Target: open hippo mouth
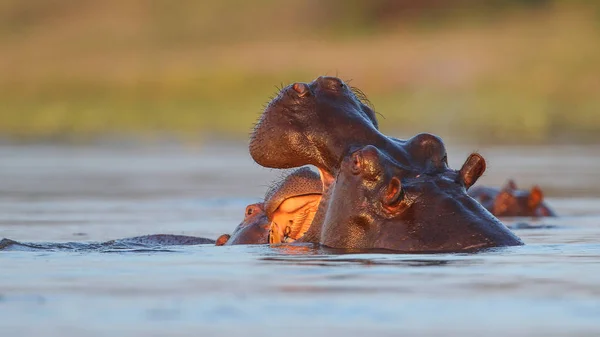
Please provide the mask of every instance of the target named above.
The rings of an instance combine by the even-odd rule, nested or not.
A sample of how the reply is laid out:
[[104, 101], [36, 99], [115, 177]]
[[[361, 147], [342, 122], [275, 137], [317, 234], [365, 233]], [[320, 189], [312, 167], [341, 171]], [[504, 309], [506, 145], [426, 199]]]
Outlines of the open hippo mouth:
[[308, 167], [302, 167], [278, 181], [268, 190], [265, 196], [264, 206], [267, 216], [270, 221], [270, 227], [268, 243], [287, 243], [295, 241], [302, 237], [309, 229], [312, 223], [321, 200], [323, 187], [319, 175]]
[[428, 170], [447, 167], [446, 149], [441, 139], [433, 135], [424, 133], [406, 140], [401, 140], [385, 136], [379, 131], [375, 113], [369, 105], [365, 95], [358, 89], [350, 87], [337, 77], [320, 77], [309, 83], [295, 83], [282, 89], [268, 105], [254, 128], [249, 145], [250, 154], [257, 163], [265, 167], [278, 168], [287, 168], [313, 164], [319, 171], [323, 187], [321, 203], [313, 221], [313, 225], [301, 240], [309, 242], [319, 242], [321, 225], [324, 218], [324, 211], [321, 206], [329, 197], [329, 191], [337, 175], [343, 158], [353, 151], [368, 145], [373, 145], [389, 154], [397, 162], [407, 167], [412, 167], [419, 170]]
[[249, 205], [245, 208], [244, 219], [231, 234], [223, 234], [217, 240], [216, 245], [260, 244], [275, 243], [287, 243], [292, 242], [303, 236], [310, 226], [316, 213], [322, 194], [322, 185], [319, 175], [308, 167], [304, 167], [295, 170], [274, 182], [268, 190], [262, 202]]

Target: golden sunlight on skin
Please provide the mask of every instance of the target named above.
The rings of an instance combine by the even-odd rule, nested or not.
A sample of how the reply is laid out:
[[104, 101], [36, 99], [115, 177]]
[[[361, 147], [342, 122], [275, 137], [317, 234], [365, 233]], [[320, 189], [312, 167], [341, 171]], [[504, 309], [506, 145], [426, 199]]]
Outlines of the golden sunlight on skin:
[[271, 218], [271, 222], [270, 243], [292, 242], [303, 236], [310, 226], [316, 213], [321, 198], [321, 194], [311, 194], [285, 199], [275, 211]]

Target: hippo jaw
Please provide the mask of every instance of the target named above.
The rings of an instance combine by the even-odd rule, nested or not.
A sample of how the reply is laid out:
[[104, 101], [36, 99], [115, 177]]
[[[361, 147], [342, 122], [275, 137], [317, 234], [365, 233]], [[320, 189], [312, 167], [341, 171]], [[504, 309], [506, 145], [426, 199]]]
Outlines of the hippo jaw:
[[306, 194], [308, 195], [298, 196], [284, 200], [278, 208], [273, 213], [269, 215], [271, 226], [269, 237], [269, 243], [286, 243], [293, 242], [299, 239], [309, 230], [314, 218], [321, 200], [321, 194]]

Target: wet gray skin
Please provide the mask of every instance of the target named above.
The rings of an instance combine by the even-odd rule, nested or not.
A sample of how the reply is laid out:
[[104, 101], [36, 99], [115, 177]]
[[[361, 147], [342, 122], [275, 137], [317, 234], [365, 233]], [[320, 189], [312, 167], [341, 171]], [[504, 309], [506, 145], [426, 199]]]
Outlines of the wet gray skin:
[[479, 154], [472, 154], [459, 171], [443, 168], [427, 171], [421, 171], [402, 166], [374, 146], [367, 146], [346, 157], [342, 163], [336, 182], [332, 185], [320, 241], [324, 245], [335, 248], [386, 249], [404, 252], [453, 252], [470, 251], [491, 247], [522, 245], [521, 240], [476, 201], [467, 195], [467, 189], [472, 186], [485, 170], [485, 161]]
[[483, 186], [474, 188], [469, 191], [469, 195], [478, 201], [489, 211], [496, 216], [501, 217], [552, 217], [556, 216], [555, 212], [544, 202], [543, 192], [538, 186], [534, 186], [529, 190], [519, 190], [513, 180], [509, 180], [505, 186], [501, 189]]

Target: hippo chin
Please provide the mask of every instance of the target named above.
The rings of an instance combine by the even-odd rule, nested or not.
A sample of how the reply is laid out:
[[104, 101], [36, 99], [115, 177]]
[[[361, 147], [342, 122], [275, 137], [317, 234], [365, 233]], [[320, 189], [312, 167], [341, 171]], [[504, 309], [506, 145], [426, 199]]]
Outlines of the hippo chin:
[[553, 217], [557, 214], [545, 203], [542, 190], [536, 185], [529, 190], [519, 190], [513, 180], [509, 180], [505, 186], [501, 189], [489, 187], [476, 187], [469, 191], [469, 195], [478, 201], [489, 211], [496, 216], [501, 217]]
[[387, 249], [405, 252], [452, 252], [469, 251], [490, 247], [522, 245], [521, 240], [476, 201], [467, 195], [467, 190], [485, 172], [485, 161], [479, 154], [471, 154], [459, 171], [441, 167], [435, 170], [422, 171], [404, 167], [373, 146], [367, 146], [346, 157], [343, 161], [329, 198], [320, 243], [331, 248]]
[[236, 228], [231, 235], [223, 234], [216, 240], [216, 245], [262, 244], [292, 242], [303, 236], [310, 226], [318, 207], [321, 197], [322, 186], [319, 175], [306, 166], [294, 171], [273, 184], [268, 190], [263, 202], [250, 205], [246, 207], [244, 219]]
[[[351, 153], [370, 145], [375, 147], [393, 161], [393, 165], [416, 175], [444, 172], [448, 171], [447, 156], [445, 145], [439, 137], [427, 133], [419, 134], [407, 140], [401, 140], [386, 136], [379, 131], [375, 115], [364, 95], [359, 90], [349, 87], [340, 79], [333, 77], [320, 77], [310, 83], [296, 83], [284, 88], [267, 106], [252, 134], [249, 148], [251, 156], [259, 165], [275, 168], [288, 168], [310, 164], [318, 167], [323, 185], [323, 195], [312, 224], [307, 232], [297, 241], [302, 242], [323, 243], [331, 238], [332, 232], [322, 233], [329, 212], [336, 208], [336, 201], [343, 199], [339, 194], [334, 198], [332, 194], [332, 185], [340, 186], [334, 180], [339, 175], [341, 162]], [[472, 206], [474, 201], [470, 198], [462, 198], [462, 193], [455, 203], [465, 203], [453, 221], [458, 222], [460, 217], [466, 223], [472, 223], [480, 215], [473, 216], [469, 213], [472, 207], [485, 213], [479, 218], [487, 224], [490, 216], [495, 225], [500, 225], [498, 230], [503, 233], [508, 230], [480, 206]], [[511, 239], [504, 242], [492, 237], [488, 246], [497, 245], [522, 244], [517, 238], [509, 232]], [[436, 202], [433, 194], [423, 194], [423, 203]], [[438, 186], [442, 191], [450, 186], [442, 185]], [[338, 247], [351, 248], [346, 246], [340, 241]], [[425, 216], [425, 213], [417, 213], [417, 216]], [[459, 236], [455, 240], [462, 240], [463, 236]], [[345, 200], [351, 202], [356, 200]]]

